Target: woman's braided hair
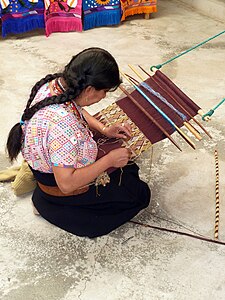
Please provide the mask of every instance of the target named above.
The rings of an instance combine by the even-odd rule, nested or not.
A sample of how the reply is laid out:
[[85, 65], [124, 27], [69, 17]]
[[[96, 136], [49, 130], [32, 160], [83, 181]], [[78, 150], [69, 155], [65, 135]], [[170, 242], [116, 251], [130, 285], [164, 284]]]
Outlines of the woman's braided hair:
[[[50, 74], [43, 78], [34, 85], [32, 89], [25, 109], [21, 118], [21, 122], [14, 125], [9, 133], [7, 141], [7, 150], [10, 160], [12, 161], [16, 159], [21, 149], [23, 132], [20, 123], [31, 119], [34, 114], [39, 110], [47, 106], [54, 104], [60, 104], [74, 100], [89, 86], [93, 87], [97, 90], [107, 89], [108, 90], [112, 90], [117, 88], [121, 82], [117, 63], [110, 53], [103, 49], [99, 48], [88, 48], [79, 53], [71, 59], [71, 60], [65, 67], [63, 72], [61, 73]], [[62, 94], [55, 96], [47, 97], [39, 102], [31, 106], [37, 92], [44, 84], [60, 77], [62, 78], [66, 84], [67, 88]]]

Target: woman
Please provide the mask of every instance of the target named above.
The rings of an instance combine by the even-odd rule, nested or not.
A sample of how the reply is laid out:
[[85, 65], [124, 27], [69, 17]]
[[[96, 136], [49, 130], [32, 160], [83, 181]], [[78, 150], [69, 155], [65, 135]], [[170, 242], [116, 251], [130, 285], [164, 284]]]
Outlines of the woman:
[[[107, 92], [114, 90], [120, 85], [120, 80], [118, 66], [114, 58], [106, 51], [100, 48], [89, 48], [74, 56], [63, 72], [47, 76], [35, 84], [31, 91], [30, 96], [20, 122], [13, 127], [8, 135], [7, 147], [10, 160], [13, 161], [21, 151], [24, 158], [29, 165], [38, 183], [32, 197], [33, 204], [41, 216], [53, 224], [67, 231], [80, 236], [97, 237], [108, 233], [132, 218], [141, 210], [149, 205], [150, 197], [150, 191], [148, 185], [140, 180], [138, 174], [138, 168], [136, 164], [127, 165], [130, 154], [129, 150], [125, 148], [114, 149], [101, 158], [96, 160], [98, 151], [96, 143], [93, 139], [92, 130], [97, 131], [109, 137], [126, 138], [131, 135], [129, 125], [119, 124], [106, 127], [82, 108], [98, 102], [105, 97]], [[105, 186], [100, 186], [97, 194], [94, 182], [103, 172], [112, 167], [117, 168], [124, 168], [121, 181], [121, 170], [118, 169], [110, 174], [110, 183]]]

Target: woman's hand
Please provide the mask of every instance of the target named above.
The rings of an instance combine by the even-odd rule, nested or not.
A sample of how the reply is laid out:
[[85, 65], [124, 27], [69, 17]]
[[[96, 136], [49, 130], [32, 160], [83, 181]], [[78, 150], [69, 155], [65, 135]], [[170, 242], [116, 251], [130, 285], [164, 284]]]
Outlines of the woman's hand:
[[111, 167], [120, 168], [120, 167], [124, 167], [128, 162], [130, 158], [131, 154], [130, 150], [126, 148], [119, 148], [111, 151], [107, 154], [108, 158], [110, 161], [110, 163]]
[[53, 171], [56, 182], [61, 191], [65, 194], [67, 194], [92, 182], [100, 175], [109, 168], [113, 167], [116, 168], [124, 167], [128, 162], [131, 154], [129, 150], [125, 148], [119, 148], [111, 151], [107, 154], [92, 164], [87, 166], [75, 169], [76, 168], [66, 168], [57, 166], [53, 166]]
[[124, 123], [120, 123], [111, 125], [108, 127], [103, 127], [102, 133], [106, 136], [112, 138], [114, 137], [115, 138], [129, 139], [131, 136], [131, 125], [125, 122]]

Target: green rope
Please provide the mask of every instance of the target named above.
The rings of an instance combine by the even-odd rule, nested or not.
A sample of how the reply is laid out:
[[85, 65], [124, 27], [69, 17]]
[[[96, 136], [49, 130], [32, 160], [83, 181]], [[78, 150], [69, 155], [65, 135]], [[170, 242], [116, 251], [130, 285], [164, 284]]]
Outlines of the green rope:
[[225, 30], [219, 33], [196, 45], [182, 52], [178, 55], [161, 64], [154, 66], [152, 66], [151, 65], [150, 70], [153, 71], [153, 68], [159, 69], [163, 66], [181, 56], [191, 51], [192, 50], [193, 50], [200, 46], [217, 37], [224, 33], [225, 33]]
[[221, 100], [214, 108], [210, 109], [207, 113], [202, 116], [202, 120], [206, 121], [205, 120], [205, 118], [208, 117], [212, 116], [212, 115], [217, 108], [225, 102], [225, 98]]

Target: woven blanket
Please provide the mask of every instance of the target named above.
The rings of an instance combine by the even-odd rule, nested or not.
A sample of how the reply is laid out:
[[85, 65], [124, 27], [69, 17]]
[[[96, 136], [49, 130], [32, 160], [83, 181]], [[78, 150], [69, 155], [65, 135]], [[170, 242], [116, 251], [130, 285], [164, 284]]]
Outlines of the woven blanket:
[[44, 0], [45, 4], [45, 23], [46, 35], [49, 36], [53, 32], [61, 32], [78, 31], [82, 31], [82, 21], [81, 17], [82, 13], [82, 0]]
[[121, 0], [120, 3], [121, 1], [122, 16], [121, 21], [124, 21], [126, 17], [137, 14], [147, 14], [155, 12], [157, 12], [157, 0]]
[[43, 0], [35, 0], [31, 1], [25, 0], [0, 0], [0, 17], [2, 20], [2, 36], [5, 37], [10, 33], [17, 34], [27, 32], [36, 29], [45, 27], [44, 20], [44, 5]]
[[83, 0], [83, 13], [84, 19], [83, 24], [84, 30], [85, 30], [100, 26], [115, 25], [119, 24], [120, 22], [121, 16], [121, 12], [120, 1], [118, 0]]

